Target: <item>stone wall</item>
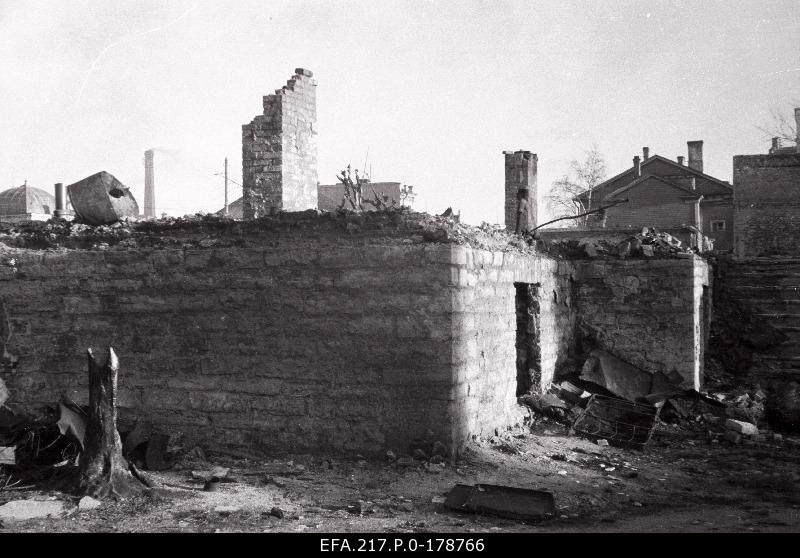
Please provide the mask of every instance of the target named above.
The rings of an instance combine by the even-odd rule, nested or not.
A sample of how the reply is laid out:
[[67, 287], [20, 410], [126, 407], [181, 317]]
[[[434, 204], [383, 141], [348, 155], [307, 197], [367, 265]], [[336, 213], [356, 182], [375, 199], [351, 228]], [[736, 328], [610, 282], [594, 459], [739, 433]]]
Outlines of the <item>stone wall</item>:
[[471, 435], [511, 425], [522, 417], [516, 403], [514, 281], [541, 284], [542, 377], [548, 379], [569, 340], [569, 294], [555, 276], [567, 266], [539, 256], [475, 250], [463, 246], [423, 242], [420, 235], [376, 225], [372, 230], [330, 217], [311, 216], [306, 222], [289, 222], [264, 231], [233, 223], [202, 237], [183, 231], [160, 231], [149, 243], [143, 238], [107, 248], [42, 249], [1, 247], [0, 297], [9, 365], [0, 372], [12, 395], [8, 403], [16, 412], [34, 413], [66, 396], [81, 404], [87, 401], [86, 348], [112, 345], [120, 356], [119, 405], [123, 425], [144, 418], [167, 432], [178, 432], [213, 449], [245, 448], [276, 453], [289, 451], [378, 453], [390, 448], [407, 452], [418, 440], [435, 438], [455, 448]]
[[784, 154], [735, 156], [733, 165], [734, 201], [734, 248], [736, 256], [744, 258], [774, 255], [800, 255], [800, 154]]
[[688, 383], [698, 389], [702, 383], [702, 364], [710, 314], [709, 266], [700, 258], [691, 256], [687, 258], [664, 260], [592, 260], [576, 262], [575, 280], [577, 284], [575, 299], [579, 312], [579, 326], [604, 349], [642, 369], [651, 372], [676, 372]]
[[277, 210], [298, 211], [317, 208], [316, 87], [312, 72], [298, 67], [286, 86], [263, 98], [263, 114], [256, 116], [251, 123], [242, 127], [243, 200], [243, 218], [248, 219], [269, 214]]
[[[556, 260], [524, 248], [501, 247], [489, 250], [425, 241], [424, 228], [402, 225], [396, 214], [345, 216], [307, 212], [245, 222], [218, 221], [208, 229], [143, 222], [137, 235], [107, 242], [64, 235], [55, 249], [51, 235], [7, 238], [0, 246], [0, 336], [3, 354], [0, 376], [12, 395], [7, 403], [15, 412], [34, 413], [66, 396], [81, 404], [87, 401], [86, 348], [112, 345], [120, 355], [119, 404], [123, 426], [144, 418], [166, 432], [181, 432], [189, 439], [215, 449], [245, 448], [258, 452], [355, 452], [374, 455], [390, 448], [404, 452], [425, 441], [440, 440], [455, 450], [473, 434], [489, 434], [518, 422], [523, 414], [516, 401], [518, 384], [518, 324], [528, 324], [536, 346], [526, 364], [543, 390], [576, 349], [576, 323], [593, 328], [602, 346], [628, 361], [651, 371], [672, 369], [698, 382], [701, 351], [699, 307], [708, 269], [697, 259], [645, 261]], [[516, 303], [521, 288], [533, 294], [527, 310]]]
[[517, 353], [516, 349], [517, 311], [515, 304], [516, 284], [523, 283], [535, 286], [538, 293], [535, 318], [539, 347], [537, 363], [530, 363], [539, 369], [539, 391], [549, 388], [557, 366], [564, 362], [573, 348], [575, 316], [569, 263], [540, 256], [457, 247], [453, 250], [451, 290], [453, 298], [453, 340], [455, 400], [459, 406], [456, 438], [465, 439], [468, 434], [492, 433], [495, 428], [502, 428], [519, 420], [521, 411], [516, 402], [517, 376]]

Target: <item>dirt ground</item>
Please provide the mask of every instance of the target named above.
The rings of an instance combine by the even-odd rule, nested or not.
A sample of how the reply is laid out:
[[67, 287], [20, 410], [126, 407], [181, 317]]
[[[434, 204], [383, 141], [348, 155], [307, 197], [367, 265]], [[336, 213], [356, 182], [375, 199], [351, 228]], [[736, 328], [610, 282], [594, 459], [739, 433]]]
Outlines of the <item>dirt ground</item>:
[[[782, 442], [733, 446], [726, 442], [712, 443], [698, 435], [661, 425], [645, 452], [604, 446], [570, 435], [565, 426], [543, 419], [536, 424], [489, 441], [471, 442], [455, 464], [437, 465], [422, 463], [404, 468], [388, 461], [297, 456], [290, 459], [256, 461], [209, 456], [206, 461], [186, 455], [171, 470], [148, 473], [157, 488], [149, 495], [118, 503], [106, 502], [95, 510], [77, 510], [75, 499], [63, 494], [32, 490], [0, 490], [0, 504], [19, 499], [64, 500], [68, 509], [62, 517], [5, 522], [0, 532], [369, 532], [400, 533], [457, 532], [800, 532], [800, 443], [791, 437]], [[444, 509], [443, 498], [455, 484], [489, 483], [551, 491], [556, 499], [557, 517], [534, 523], [456, 513]], [[203, 481], [192, 477], [191, 471], [208, 470], [215, 466], [230, 467], [231, 482], [221, 482], [216, 491], [203, 491]]]

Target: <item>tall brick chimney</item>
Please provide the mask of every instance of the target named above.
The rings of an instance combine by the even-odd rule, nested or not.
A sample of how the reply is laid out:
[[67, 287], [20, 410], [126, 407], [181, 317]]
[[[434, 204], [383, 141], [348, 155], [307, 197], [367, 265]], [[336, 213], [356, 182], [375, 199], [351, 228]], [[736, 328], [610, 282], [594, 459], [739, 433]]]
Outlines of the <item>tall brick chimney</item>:
[[693, 169], [703, 173], [703, 140], [687, 141], [688, 151], [688, 166]]
[[518, 206], [518, 196], [522, 195], [528, 201], [527, 223], [521, 223], [521, 230], [529, 230], [535, 227], [537, 222], [537, 189], [538, 155], [530, 152], [521, 150], [516, 152], [504, 151], [505, 159], [505, 225], [507, 230], [514, 231], [516, 227]]
[[645, 160], [646, 161], [649, 157], [649, 147], [644, 147], [642, 148], [643, 154], [643, 160]]
[[144, 217], [147, 219], [155, 218], [154, 182], [154, 149], [145, 150], [145, 176], [144, 199]]
[[638, 155], [633, 157], [633, 165], [634, 179], [637, 179], [641, 177], [641, 160], [639, 156]]
[[288, 83], [273, 94], [263, 97], [263, 114], [256, 116], [250, 124], [242, 125], [243, 218], [250, 219], [263, 216], [275, 211], [300, 211], [317, 208], [317, 167], [316, 120], [317, 116], [316, 99], [316, 82], [311, 71], [298, 67]]

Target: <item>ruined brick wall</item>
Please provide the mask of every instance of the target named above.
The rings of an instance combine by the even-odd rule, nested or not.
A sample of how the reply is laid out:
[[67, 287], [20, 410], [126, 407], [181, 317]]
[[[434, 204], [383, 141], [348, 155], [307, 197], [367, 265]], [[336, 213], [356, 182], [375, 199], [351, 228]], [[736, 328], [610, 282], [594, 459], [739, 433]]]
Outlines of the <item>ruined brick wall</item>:
[[341, 451], [378, 452], [390, 447], [406, 451], [413, 441], [430, 431], [445, 443], [450, 444], [452, 377], [449, 246], [385, 244], [329, 237], [306, 230], [274, 237], [249, 238], [241, 245], [162, 249], [79, 250], [53, 251], [19, 250], [3, 254], [14, 259], [14, 267], [3, 266], [0, 295], [11, 334], [5, 348], [18, 359], [18, 366], [1, 374], [12, 395], [7, 405], [20, 412], [33, 412], [65, 395], [81, 403], [87, 400], [86, 347], [113, 345], [120, 355], [119, 400], [121, 418], [129, 423], [140, 417], [165, 430], [178, 431], [209, 446], [272, 451]]
[[425, 243], [421, 236], [376, 225], [370, 232], [331, 217], [313, 217], [263, 232], [238, 223], [201, 238], [185, 230], [155, 235], [152, 247], [142, 240], [105, 249], [0, 248], [0, 300], [8, 334], [5, 350], [17, 360], [17, 367], [0, 370], [0, 377], [12, 392], [8, 405], [18, 413], [34, 413], [66, 396], [80, 403], [87, 402], [86, 348], [112, 345], [120, 356], [119, 405], [123, 426], [144, 418], [166, 432], [181, 432], [190, 439], [212, 448], [275, 452], [408, 451], [421, 440], [438, 439], [455, 449], [471, 435], [516, 424], [522, 416], [516, 402], [514, 281], [541, 284], [542, 376], [547, 379], [571, 340], [569, 295], [556, 276], [569, 266], [537, 256], [475, 250], [460, 245]]
[[248, 219], [265, 215], [276, 210], [299, 211], [317, 208], [316, 85], [312, 72], [298, 67], [286, 86], [263, 98], [263, 114], [256, 116], [252, 122], [242, 127], [243, 199], [243, 218]]
[[517, 375], [515, 283], [535, 284], [537, 291], [540, 386], [536, 386], [540, 391], [549, 387], [557, 366], [563, 363], [573, 348], [575, 313], [572, 297], [571, 267], [569, 263], [540, 256], [457, 247], [453, 253], [452, 267], [454, 372], [456, 395], [454, 399], [461, 408], [457, 414], [461, 419], [456, 437], [463, 438], [468, 434], [492, 433], [495, 428], [502, 428], [519, 420], [520, 410], [516, 401]]
[[800, 154], [776, 154], [739, 156], [734, 157], [733, 170], [734, 196], [734, 251], [738, 257], [752, 257], [774, 255], [800, 255]]
[[707, 324], [710, 320], [709, 266], [698, 257], [664, 260], [592, 260], [576, 262], [575, 280], [577, 284], [576, 303], [579, 310], [579, 326], [595, 338], [601, 348], [638, 367], [651, 372], [676, 372], [687, 382], [698, 389], [702, 382], [702, 359], [706, 342]]

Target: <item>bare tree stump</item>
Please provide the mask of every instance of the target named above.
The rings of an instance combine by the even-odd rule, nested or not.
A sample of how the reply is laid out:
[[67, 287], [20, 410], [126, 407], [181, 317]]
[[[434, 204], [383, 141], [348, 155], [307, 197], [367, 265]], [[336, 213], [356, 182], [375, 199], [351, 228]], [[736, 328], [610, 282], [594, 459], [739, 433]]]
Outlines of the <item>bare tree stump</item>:
[[84, 450], [79, 460], [77, 491], [80, 495], [87, 495], [100, 499], [111, 497], [117, 499], [126, 498], [146, 490], [146, 486], [134, 475], [135, 471], [123, 456], [121, 440], [117, 428], [117, 412], [116, 405], [117, 379], [119, 360], [113, 349], [109, 347], [106, 361], [99, 364], [90, 348], [88, 352], [89, 386], [89, 406], [88, 421], [84, 444]]

